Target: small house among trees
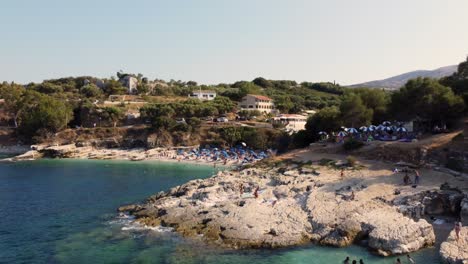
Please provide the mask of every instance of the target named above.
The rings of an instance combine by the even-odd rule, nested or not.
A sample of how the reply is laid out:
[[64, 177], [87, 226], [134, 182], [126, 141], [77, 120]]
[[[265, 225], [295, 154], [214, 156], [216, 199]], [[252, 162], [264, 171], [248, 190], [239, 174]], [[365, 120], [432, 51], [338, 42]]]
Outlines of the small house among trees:
[[215, 91], [207, 90], [199, 90], [197, 91], [193, 91], [189, 96], [190, 98], [202, 100], [213, 100], [215, 99], [217, 95]]

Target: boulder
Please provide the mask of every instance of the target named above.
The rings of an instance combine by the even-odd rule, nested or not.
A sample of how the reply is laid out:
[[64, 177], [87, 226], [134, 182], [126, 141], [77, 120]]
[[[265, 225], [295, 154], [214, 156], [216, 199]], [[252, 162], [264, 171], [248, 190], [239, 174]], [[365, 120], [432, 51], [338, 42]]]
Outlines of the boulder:
[[461, 201], [460, 206], [460, 218], [463, 225], [464, 226], [468, 226], [468, 194], [465, 194], [465, 196], [463, 200]]
[[412, 220], [408, 221], [404, 224], [396, 222], [392, 225], [390, 224], [380, 227], [378, 227], [372, 230], [369, 235], [369, 247], [377, 251], [377, 253], [384, 256], [389, 255], [403, 254], [415, 251], [424, 247], [432, 245], [435, 243], [435, 235], [432, 226], [425, 220], [422, 219], [416, 222]]
[[441, 258], [444, 260], [444, 263], [459, 264], [464, 264], [468, 263], [468, 227], [462, 227], [460, 235], [460, 239], [457, 240], [456, 236], [455, 231], [452, 231], [446, 241], [441, 244], [440, 251]]

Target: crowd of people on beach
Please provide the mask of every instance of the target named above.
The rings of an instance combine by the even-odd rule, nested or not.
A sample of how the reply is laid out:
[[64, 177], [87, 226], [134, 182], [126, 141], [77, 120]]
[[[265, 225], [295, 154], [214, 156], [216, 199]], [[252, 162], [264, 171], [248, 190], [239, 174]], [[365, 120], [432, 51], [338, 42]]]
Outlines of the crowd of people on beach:
[[262, 150], [255, 150], [242, 146], [238, 146], [225, 149], [221, 149], [216, 147], [212, 148], [204, 148], [182, 149], [178, 149], [175, 154], [173, 158], [179, 160], [192, 160], [197, 161], [216, 162], [220, 162], [225, 165], [229, 163], [240, 164], [240, 165], [249, 163], [253, 163], [260, 160], [267, 158], [273, 155], [275, 151], [271, 150], [264, 151]]

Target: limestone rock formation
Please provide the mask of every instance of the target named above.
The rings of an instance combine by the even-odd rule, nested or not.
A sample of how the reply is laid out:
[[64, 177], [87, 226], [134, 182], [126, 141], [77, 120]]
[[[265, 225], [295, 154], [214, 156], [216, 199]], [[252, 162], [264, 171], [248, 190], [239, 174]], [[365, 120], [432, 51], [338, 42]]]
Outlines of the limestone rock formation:
[[200, 238], [207, 242], [235, 248], [267, 248], [282, 247], [314, 242], [324, 245], [343, 247], [362, 240], [368, 241], [369, 248], [381, 255], [390, 255], [408, 253], [433, 244], [436, 239], [431, 225], [424, 220], [415, 221], [399, 212], [393, 204], [377, 199], [377, 195], [382, 193], [378, 186], [372, 186], [345, 181], [330, 181], [330, 171], [323, 173], [305, 173], [299, 168], [291, 166], [286, 169], [259, 168], [243, 170], [239, 172], [221, 172], [214, 177], [203, 180], [195, 180], [161, 193], [152, 196], [143, 204], [120, 209], [131, 213], [138, 221], [148, 225], [160, 225], [170, 227], [187, 237]]
[[447, 240], [441, 244], [440, 254], [445, 263], [458, 264], [468, 264], [468, 227], [462, 227], [460, 234], [460, 238], [457, 240], [456, 236], [455, 231], [451, 232]]

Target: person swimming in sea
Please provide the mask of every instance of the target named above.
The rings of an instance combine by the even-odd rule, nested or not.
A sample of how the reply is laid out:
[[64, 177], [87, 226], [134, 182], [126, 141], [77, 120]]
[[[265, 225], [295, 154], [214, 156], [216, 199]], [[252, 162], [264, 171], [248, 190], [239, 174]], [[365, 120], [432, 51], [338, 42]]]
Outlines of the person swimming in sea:
[[343, 264], [351, 264], [349, 263], [350, 259], [349, 256], [347, 257], [346, 258], [343, 262]]

